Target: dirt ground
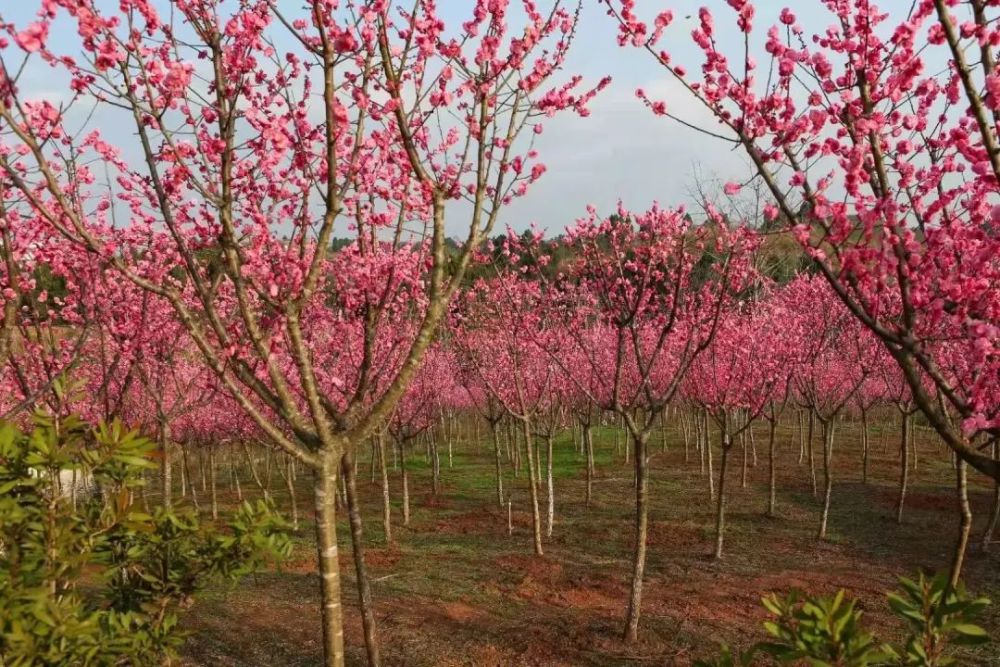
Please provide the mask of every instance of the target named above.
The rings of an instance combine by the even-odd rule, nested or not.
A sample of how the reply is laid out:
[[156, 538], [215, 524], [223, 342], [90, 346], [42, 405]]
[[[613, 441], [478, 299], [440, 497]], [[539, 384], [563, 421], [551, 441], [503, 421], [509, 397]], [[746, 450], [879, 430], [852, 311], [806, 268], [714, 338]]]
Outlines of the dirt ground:
[[[875, 433], [869, 485], [861, 484], [857, 427], [844, 423], [836, 443], [833, 499], [828, 540], [815, 539], [820, 506], [813, 496], [808, 464], [798, 464], [798, 447], [792, 427], [780, 430], [778, 518], [766, 519], [766, 445], [758, 435], [758, 466], [749, 466], [749, 487], [741, 488], [739, 454], [731, 466], [726, 556], [719, 562], [710, 558], [714, 516], [706, 480], [694, 459], [686, 463], [679, 434], [669, 433], [666, 453], [656, 441], [652, 458], [649, 546], [639, 644], [626, 646], [620, 639], [627, 597], [633, 536], [632, 474], [608, 429], [598, 433], [598, 477], [591, 507], [584, 504], [583, 463], [567, 433], [559, 442], [554, 463], [556, 519], [552, 537], [544, 540], [545, 557], [532, 556], [525, 470], [516, 480], [508, 469], [505, 484], [513, 491], [513, 535], [507, 535], [507, 515], [496, 506], [491, 453], [485, 443], [457, 442], [452, 468], [442, 460], [443, 488], [438, 498], [430, 497], [430, 472], [422, 450], [409, 463], [413, 517], [404, 529], [398, 497], [394, 497], [394, 545], [386, 547], [382, 536], [380, 486], [371, 483], [367, 452], [361, 452], [358, 486], [363, 496], [367, 551], [383, 664], [408, 666], [577, 665], [689, 665], [693, 659], [711, 655], [720, 641], [745, 646], [763, 638], [761, 596], [797, 588], [813, 593], [833, 593], [843, 587], [857, 600], [880, 639], [898, 639], [899, 627], [886, 611], [885, 592], [895, 587], [896, 577], [947, 567], [957, 531], [954, 472], [944, 451], [923, 432], [903, 524], [895, 523], [896, 436], [891, 426]], [[319, 665], [318, 583], [310, 524], [306, 521], [296, 540], [295, 556], [280, 569], [245, 578], [238, 586], [213, 588], [200, 597], [181, 623], [190, 634], [183, 650], [184, 664], [239, 667]], [[984, 553], [979, 540], [988, 515], [993, 490], [973, 473], [972, 499], [975, 524], [966, 577], [968, 588], [999, 601], [981, 621], [992, 634], [1000, 634], [1000, 545]], [[348, 665], [365, 665], [348, 530], [340, 524]], [[1000, 643], [962, 656], [961, 665], [1000, 665]], [[300, 508], [310, 507], [305, 479], [298, 490]], [[280, 505], [287, 505], [280, 478], [273, 491]], [[399, 479], [390, 471], [393, 494], [399, 495]]]

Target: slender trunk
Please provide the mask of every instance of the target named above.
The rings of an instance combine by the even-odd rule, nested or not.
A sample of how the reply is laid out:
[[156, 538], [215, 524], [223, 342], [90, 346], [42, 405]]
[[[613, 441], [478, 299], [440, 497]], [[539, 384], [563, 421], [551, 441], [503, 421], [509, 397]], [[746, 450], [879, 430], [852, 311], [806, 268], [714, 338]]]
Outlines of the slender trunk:
[[758, 459], [756, 447], [755, 436], [752, 423], [747, 427], [749, 441], [751, 450], [752, 460], [752, 467], [756, 467], [758, 463]]
[[200, 505], [198, 500], [195, 479], [192, 475], [190, 470], [188, 450], [187, 445], [183, 444], [181, 445], [182, 461], [182, 470], [190, 482], [190, 490], [193, 504], [196, 512], [200, 512]]
[[824, 476], [824, 491], [823, 504], [819, 529], [817, 535], [818, 539], [825, 539], [826, 537], [829, 513], [830, 509], [832, 492], [832, 470], [831, 465], [833, 450], [834, 426], [836, 425], [832, 419], [822, 421], [822, 434], [824, 447], [823, 452]]
[[661, 442], [661, 451], [665, 454], [667, 451], [668, 446], [667, 425], [667, 419], [665, 413], [661, 413], [660, 418]]
[[741, 434], [742, 450], [742, 463], [741, 484], [741, 488], [745, 489], [748, 485], [748, 444], [745, 431]]
[[723, 554], [725, 522], [725, 504], [726, 500], [725, 491], [725, 485], [729, 450], [732, 447], [727, 435], [723, 434], [721, 441], [721, 455], [716, 512], [716, 535], [714, 555], [714, 559], [721, 559]]
[[710, 501], [716, 501], [716, 492], [713, 465], [713, 457], [706, 412], [706, 419], [704, 431], [703, 447], [705, 451], [705, 457], [707, 460], [707, 473], [710, 496]]
[[[625, 430], [625, 425], [623, 418], [617, 429], [622, 433], [624, 440], [624, 461], [625, 465], [628, 465], [630, 461], [631, 449], [629, 438], [629, 434]], [[637, 484], [637, 480], [635, 480]]]
[[314, 470], [314, 491], [316, 510], [316, 533], [319, 567], [321, 578], [322, 627], [324, 658], [323, 667], [344, 667], [343, 624], [341, 602], [340, 577], [336, 531], [336, 517], [335, 500], [337, 492], [337, 458], [326, 453], [320, 466]]
[[502, 512], [504, 505], [503, 477], [502, 475], [502, 450], [497, 426], [495, 422], [490, 422], [490, 427], [492, 432], [495, 454], [495, 465], [496, 487], [498, 505]]
[[356, 486], [356, 469], [352, 453], [348, 452], [342, 458], [342, 472], [346, 489], [348, 514], [351, 532], [352, 546], [365, 644], [369, 667], [379, 667], [380, 661], [370, 582], [364, 558], [364, 547], [363, 528]]
[[375, 443], [380, 471], [382, 491], [383, 528], [385, 541], [387, 545], [392, 544], [390, 490], [386, 452], [384, 435], [380, 433], [376, 436]]
[[532, 511], [534, 550], [536, 555], [543, 556], [541, 522], [538, 495], [538, 477], [534, 457], [534, 446], [533, 448], [529, 419], [523, 419], [522, 423], [527, 455], [527, 464], [529, 475], [529, 488]]
[[772, 518], [776, 516], [776, 478], [775, 455], [776, 425], [776, 420], [772, 418], [769, 422], [769, 443], [768, 447], [769, 453], [769, 495], [767, 515]]
[[429, 442], [431, 459], [432, 475], [432, 495], [436, 497], [439, 493], [440, 475], [440, 460], [437, 442], [433, 436], [429, 436]]
[[[998, 521], [1000, 521], [1000, 481], [994, 481], [993, 490], [993, 497], [992, 508], [988, 524], [982, 539], [982, 548], [984, 552], [989, 550]], [[992, 455], [995, 460], [998, 455], [998, 444], [995, 439], [992, 445]]]
[[908, 446], [910, 423], [910, 415], [904, 411], [902, 414], [902, 429], [900, 451], [900, 475], [896, 514], [897, 523], [901, 523], [903, 519], [903, 512], [907, 487], [909, 466], [908, 463]]
[[217, 479], [216, 463], [215, 458], [215, 447], [211, 446], [208, 453], [209, 474], [210, 494], [211, 510], [212, 520], [218, 520]]
[[867, 410], [861, 409], [861, 432], [862, 454], [862, 481], [866, 486], [868, 483], [869, 455], [869, 440], [867, 416]]
[[803, 418], [801, 410], [796, 410], [796, 415], [798, 430], [799, 447], [798, 465], [803, 465], [806, 449], [805, 438], [805, 429], [803, 423]]
[[595, 469], [594, 458], [594, 452], [592, 430], [589, 422], [585, 427], [584, 432], [584, 436], [586, 451], [587, 462], [586, 481], [586, 505], [589, 507], [592, 501], [592, 488]]
[[452, 438], [448, 438], [448, 465], [449, 469], [453, 467], [453, 442]]
[[547, 489], [547, 512], [546, 537], [552, 537], [554, 518], [554, 494], [553, 471], [553, 436], [550, 434], [546, 436], [546, 467]]
[[237, 496], [238, 502], [243, 503], [243, 495], [241, 487], [240, 480], [238, 475], [234, 469], [235, 488]]
[[172, 470], [171, 457], [172, 453], [170, 429], [169, 424], [165, 421], [161, 421], [159, 427], [160, 444], [161, 458], [160, 462], [161, 474], [161, 490], [162, 498], [161, 503], [164, 508], [168, 510], [172, 508]]
[[696, 447], [698, 451], [700, 468], [699, 469], [700, 474], [704, 475], [706, 471], [706, 459], [705, 444], [707, 437], [707, 431], [704, 425], [703, 412], [697, 412], [694, 416], [696, 435]]
[[507, 502], [507, 522], [508, 534], [509, 536], [513, 534], [512, 509], [512, 501], [510, 497], [508, 497]]
[[950, 583], [952, 588], [958, 585], [960, 580], [965, 556], [969, 541], [972, 524], [972, 514], [969, 501], [968, 492], [967, 465], [964, 460], [959, 460], [957, 464], [957, 489], [959, 504], [959, 535], [953, 558], [950, 575]]
[[683, 413], [678, 413], [679, 415], [682, 433], [684, 448], [684, 463], [690, 463], [690, 425]]
[[282, 475], [286, 485], [286, 490], [289, 496], [292, 524], [293, 531], [298, 531], [299, 527], [299, 521], [293, 474], [292, 473], [292, 466], [290, 456], [286, 463], [284, 472]]
[[813, 497], [817, 497], [818, 493], [817, 477], [815, 467], [814, 444], [815, 418], [815, 413], [811, 407], [808, 418], [807, 454], [811, 480]]
[[635, 539], [633, 555], [633, 566], [632, 581], [627, 613], [624, 637], [627, 642], [633, 643], [638, 640], [638, 628], [640, 619], [643, 578], [646, 556], [648, 516], [648, 472], [646, 446], [647, 435], [632, 435], [632, 442], [635, 449], [633, 453], [636, 483], [635, 488], [636, 513], [635, 518]]
[[206, 466], [206, 453], [203, 447], [201, 452], [200, 450], [198, 459], [200, 468], [201, 486], [202, 493], [204, 494], [208, 492], [208, 484]]
[[262, 492], [265, 500], [270, 501], [270, 495], [269, 488], [261, 478], [259, 474], [251, 451], [246, 443], [244, 441], [243, 448], [247, 458], [252, 478], [254, 482]]
[[402, 439], [398, 443], [398, 452], [399, 466], [401, 475], [402, 495], [403, 526], [409, 526], [410, 518], [409, 492], [408, 487], [408, 475], [406, 467], [405, 451]]

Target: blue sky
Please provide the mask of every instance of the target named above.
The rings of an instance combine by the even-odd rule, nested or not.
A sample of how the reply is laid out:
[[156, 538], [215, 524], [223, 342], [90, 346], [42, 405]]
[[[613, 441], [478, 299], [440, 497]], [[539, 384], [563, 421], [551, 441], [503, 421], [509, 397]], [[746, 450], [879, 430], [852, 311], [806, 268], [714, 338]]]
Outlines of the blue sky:
[[[698, 173], [709, 190], [718, 189], [712, 181], [742, 180], [750, 173], [744, 156], [727, 145], [663, 118], [654, 117], [634, 95], [639, 86], [655, 97], [666, 100], [671, 112], [695, 124], [710, 126], [713, 120], [641, 50], [619, 48], [615, 40], [617, 26], [596, 0], [584, 0], [577, 38], [567, 64], [567, 71], [584, 74], [592, 82], [610, 73], [614, 81], [591, 105], [591, 115], [584, 119], [566, 113], [548, 121], [537, 147], [549, 170], [530, 192], [507, 209], [500, 222], [521, 230], [532, 224], [554, 234], [585, 212], [587, 204], [595, 204], [601, 211], [611, 211], [619, 198], [631, 209], [646, 208], [654, 199], [666, 204], [690, 202]], [[705, 5], [714, 10], [720, 43], [740, 45], [743, 37], [734, 29], [733, 12], [723, 0], [638, 0], [639, 13], [652, 17], [662, 8], [671, 7], [676, 17], [661, 45], [676, 55], [674, 60], [696, 66], [701, 60], [688, 35], [697, 24], [698, 7]], [[821, 3], [798, 0], [759, 0], [756, 35], [763, 38], [764, 28], [776, 22], [781, 8], [792, 4], [808, 33], [821, 32], [832, 20]], [[0, 12], [5, 20], [24, 25], [31, 21], [38, 4], [33, 0], [3, 0]], [[456, 25], [469, 17], [471, 0], [437, 0], [446, 22]], [[42, 97], [58, 90], [58, 83], [44, 67], [25, 82], [26, 91]], [[52, 39], [71, 45], [79, 39], [64, 22], [53, 29]], [[106, 132], [115, 132], [110, 117], [93, 121]], [[293, 11], [303, 4], [298, 0], [279, 0]], [[752, 46], [760, 64], [766, 61], [759, 43]], [[449, 226], [451, 232], [460, 232], [463, 221], [455, 219]], [[887, 0], [883, 4], [899, 9], [910, 3]], [[117, 7], [117, 0], [99, 0], [99, 6]]]

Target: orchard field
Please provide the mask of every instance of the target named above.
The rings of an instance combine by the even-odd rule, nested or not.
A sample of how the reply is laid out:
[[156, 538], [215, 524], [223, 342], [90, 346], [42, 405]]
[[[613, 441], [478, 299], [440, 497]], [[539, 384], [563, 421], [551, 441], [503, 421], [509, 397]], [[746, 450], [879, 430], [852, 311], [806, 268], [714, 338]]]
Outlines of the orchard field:
[[1000, 1], [982, 0], [815, 0], [788, 7], [765, 0], [642, 0], [0, 0], [0, 667], [215, 665], [623, 665], [899, 667], [1000, 664], [997, 553], [1000, 489]]
[[[898, 468], [897, 426], [886, 423], [872, 429], [874, 452], [868, 486], [860, 482], [858, 424], [846, 423], [829, 540], [814, 540], [820, 509], [811, 491], [807, 461], [800, 465], [797, 427], [787, 423], [780, 430], [778, 517], [766, 518], [766, 465], [762, 457], [749, 469], [747, 489], [735, 483], [729, 533], [730, 554], [720, 562], [711, 558], [714, 512], [693, 446], [685, 463], [681, 434], [668, 429], [668, 449], [652, 454], [652, 497], [646, 623], [649, 630], [636, 647], [621, 646], [619, 617], [626, 592], [630, 536], [625, 498], [631, 494], [631, 472], [609, 426], [595, 430], [597, 477], [591, 507], [586, 508], [582, 458], [568, 433], [557, 439], [554, 462], [557, 521], [544, 558], [530, 557], [530, 516], [523, 509], [513, 512], [513, 534], [508, 534], [507, 515], [487, 502], [493, 485], [492, 452], [470, 429], [455, 436], [453, 467], [443, 457], [441, 491], [434, 497], [426, 452], [412, 453], [413, 512], [410, 529], [397, 528], [397, 544], [387, 549], [379, 521], [367, 522], [365, 543], [380, 627], [391, 640], [382, 645], [387, 665], [628, 665], [639, 664], [684, 665], [712, 654], [721, 639], [748, 645], [758, 640], [766, 613], [759, 602], [764, 594], [795, 588], [828, 595], [841, 588], [858, 598], [875, 628], [890, 638], [901, 631], [884, 604], [885, 591], [896, 587], [896, 576], [949, 561], [956, 536], [953, 471], [932, 439], [921, 433], [916, 439], [923, 459], [914, 473], [904, 524], [895, 523]], [[260, 574], [236, 588], [218, 587], [199, 599], [182, 625], [193, 634], [183, 652], [185, 665], [313, 665], [319, 660], [316, 623], [306, 620], [316, 601], [311, 540], [297, 541], [294, 557], [281, 570]], [[986, 553], [975, 544], [967, 568], [969, 585], [995, 599], [1000, 588], [996, 548]], [[381, 492], [365, 460], [357, 478], [364, 515], [375, 518], [381, 512]], [[987, 523], [993, 490], [979, 484], [970, 489], [977, 538]], [[347, 626], [348, 662], [364, 663], [360, 623]], [[965, 653], [960, 664], [989, 665], [1000, 659], [995, 644]], [[983, 624], [997, 628], [998, 611], [991, 608]], [[284, 487], [273, 485], [278, 502], [287, 503]], [[235, 500], [232, 490], [219, 490], [224, 504]], [[354, 600], [354, 581], [348, 573], [349, 600]], [[389, 468], [394, 491], [398, 486], [398, 473]], [[345, 557], [342, 568], [349, 573], [353, 565]]]

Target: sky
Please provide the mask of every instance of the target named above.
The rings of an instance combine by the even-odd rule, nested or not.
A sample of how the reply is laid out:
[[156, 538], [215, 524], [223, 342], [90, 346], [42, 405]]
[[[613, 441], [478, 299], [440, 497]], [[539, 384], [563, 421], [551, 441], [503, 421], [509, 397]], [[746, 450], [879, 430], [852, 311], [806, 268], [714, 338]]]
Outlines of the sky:
[[[590, 104], [590, 115], [584, 119], [568, 112], [548, 120], [536, 146], [548, 171], [527, 195], [507, 207], [500, 222], [519, 231], [533, 225], [553, 235], [585, 214], [588, 203], [607, 213], [615, 209], [619, 200], [632, 210], [646, 209], [654, 200], [666, 205], [693, 203], [692, 193], [698, 187], [709, 192], [720, 190], [723, 182], [745, 180], [751, 172], [745, 156], [730, 145], [653, 114], [635, 96], [636, 89], [643, 88], [651, 98], [664, 99], [672, 113], [696, 125], [712, 127], [712, 117], [658, 66], [646, 52], [616, 45], [617, 25], [598, 0], [584, 0], [576, 39], [566, 65], [566, 72], [582, 74], [590, 83], [610, 74], [613, 82]], [[637, 0], [639, 14], [650, 17], [666, 7], [676, 15], [661, 44], [680, 62], [697, 67], [701, 56], [689, 37], [697, 23], [698, 8], [706, 4], [714, 13], [720, 43], [740, 45], [743, 37], [735, 30], [734, 13], [723, 0]], [[819, 0], [759, 0], [756, 33], [760, 38], [785, 6], [792, 5], [808, 33], [820, 32], [832, 21]], [[31, 21], [38, 4], [33, 0], [0, 0], [0, 14], [5, 20], [25, 25]], [[472, 0], [438, 0], [438, 7], [449, 26], [468, 19]], [[39, 96], [49, 96], [54, 93], [51, 77], [40, 74], [24, 84]], [[79, 39], [65, 24], [54, 27], [52, 39], [71, 44]], [[456, 209], [449, 225], [450, 234], [462, 231], [461, 211]], [[751, 45], [759, 63], [766, 60], [760, 43]], [[292, 9], [302, 6], [301, 0], [278, 0]], [[891, 9], [910, 4], [894, 0], [883, 1]], [[99, 5], [117, 6], [117, 0], [98, 0]], [[543, 8], [550, 3], [538, 0]]]

